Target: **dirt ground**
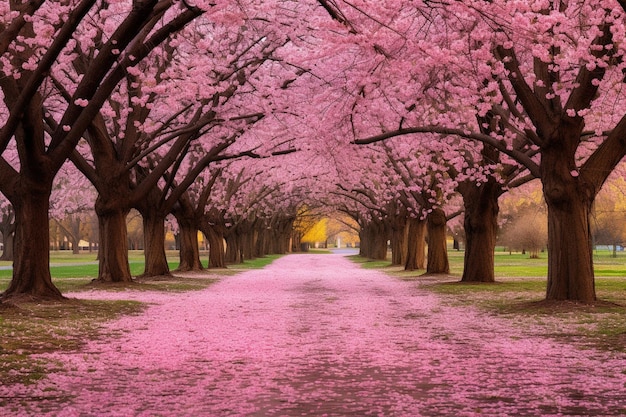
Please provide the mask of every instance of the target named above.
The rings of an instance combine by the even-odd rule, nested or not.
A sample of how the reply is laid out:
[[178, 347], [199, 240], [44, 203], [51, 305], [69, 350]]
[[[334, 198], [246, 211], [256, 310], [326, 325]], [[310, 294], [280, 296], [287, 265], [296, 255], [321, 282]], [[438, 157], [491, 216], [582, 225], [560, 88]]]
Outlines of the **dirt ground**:
[[592, 349], [540, 333], [532, 322], [509, 321], [472, 308], [444, 305], [439, 298], [413, 282], [404, 282], [372, 270], [364, 270], [340, 255], [289, 255], [262, 269], [227, 277], [207, 289], [179, 294], [92, 291], [69, 296], [94, 299], [134, 299], [151, 303], [142, 315], [126, 317], [106, 324], [105, 335], [79, 351], [43, 355], [50, 364], [49, 376], [33, 386], [0, 386], [0, 415], [49, 416], [536, 416], [617, 416], [626, 414], [626, 356], [622, 353]]

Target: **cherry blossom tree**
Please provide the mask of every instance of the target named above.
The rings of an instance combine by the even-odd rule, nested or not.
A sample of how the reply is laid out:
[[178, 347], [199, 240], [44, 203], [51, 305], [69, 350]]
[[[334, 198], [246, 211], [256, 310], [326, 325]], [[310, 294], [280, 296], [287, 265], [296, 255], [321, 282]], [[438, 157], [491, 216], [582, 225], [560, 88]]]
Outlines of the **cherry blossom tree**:
[[[167, 1], [149, 0], [138, 2], [99, 3], [93, 0], [65, 2], [5, 2], [0, 9], [0, 20], [2, 27], [0, 45], [2, 73], [1, 82], [5, 109], [8, 115], [0, 131], [0, 149], [4, 152], [0, 162], [0, 191], [11, 201], [16, 214], [15, 255], [13, 278], [9, 287], [3, 294], [3, 299], [24, 296], [39, 298], [60, 298], [61, 294], [52, 283], [49, 270], [48, 207], [54, 177], [74, 148], [131, 63], [139, 61], [171, 34], [202, 14], [202, 10]], [[66, 104], [55, 93], [58, 86], [56, 81], [72, 63], [73, 51], [80, 36], [83, 42], [98, 44], [90, 61], [86, 62], [80, 77], [70, 85], [64, 85]], [[92, 21], [107, 29], [107, 37], [90, 37], [89, 29]], [[19, 165], [12, 165], [12, 148], [18, 153]]]
[[[382, 121], [384, 134], [375, 138], [379, 140], [396, 135], [430, 132], [459, 136], [491, 145], [541, 179], [548, 208], [549, 266], [546, 299], [592, 302], [595, 298], [589, 215], [593, 200], [608, 176], [626, 153], [622, 138], [626, 124], [620, 109], [623, 101], [618, 92], [623, 81], [623, 51], [619, 42], [624, 37], [623, 14], [613, 1], [544, 3], [538, 2], [515, 3], [474, 1], [466, 3], [400, 5], [391, 11], [363, 5], [360, 21], [369, 21], [368, 41], [360, 44], [379, 63], [375, 70], [393, 67], [394, 78], [388, 73], [369, 84], [384, 92], [400, 90], [401, 94], [378, 94], [390, 99], [395, 114], [373, 119], [362, 116], [357, 137], [367, 137]], [[444, 112], [432, 105], [431, 88], [428, 67], [440, 69], [437, 83], [444, 82], [450, 87], [439, 90], [447, 92]], [[475, 117], [484, 117], [495, 109], [494, 104], [507, 110], [493, 113], [502, 129], [483, 133]], [[524, 153], [513, 145], [521, 137], [529, 143]], [[428, 31], [435, 25], [446, 26], [446, 31]], [[406, 91], [418, 94], [422, 101], [406, 96]], [[418, 34], [417, 41], [407, 38], [406, 33]], [[420, 62], [418, 73], [415, 62]]]
[[[412, 214], [409, 225], [409, 242], [415, 242], [407, 246], [408, 254], [405, 269], [410, 270], [419, 268], [417, 261], [425, 249], [419, 246], [423, 240], [423, 233], [418, 227], [425, 225], [427, 233], [428, 255], [426, 266], [426, 273], [449, 273], [449, 265], [447, 253], [447, 220], [459, 213], [450, 202], [455, 192], [455, 184], [449, 177], [447, 164], [441, 164], [443, 153], [434, 146], [424, 146], [420, 152], [414, 152], [414, 143], [403, 141], [395, 141], [392, 147], [390, 142], [383, 145], [390, 165], [395, 173], [400, 179], [403, 186], [398, 192], [405, 202], [409, 194], [414, 202], [406, 207]], [[412, 229], [418, 229], [414, 239], [411, 235]]]
[[[262, 78], [255, 74], [283, 41], [279, 34], [272, 33], [271, 28], [251, 22], [224, 20], [221, 12], [204, 15], [193, 27], [181, 33], [143, 62], [127, 70], [126, 83], [120, 86], [87, 133], [89, 148], [84, 154], [74, 153], [73, 160], [98, 189], [99, 195], [96, 208], [101, 220], [101, 235], [106, 236], [101, 245], [99, 280], [108, 281], [129, 281], [131, 277], [126, 258], [126, 248], [114, 243], [124, 239], [124, 218], [132, 206], [143, 215], [146, 259], [145, 275], [162, 275], [170, 273], [163, 248], [164, 220], [180, 196], [209, 163], [228, 156], [221, 155], [253, 124], [263, 118], [265, 107], [254, 98], [264, 99], [249, 84], [252, 76], [255, 82]], [[259, 148], [258, 140], [249, 144], [248, 150]], [[90, 51], [81, 51], [81, 56], [89, 57]], [[243, 12], [233, 5], [233, 11]]]
[[308, 177], [302, 176], [301, 168], [302, 153], [295, 152], [281, 157], [255, 161], [253, 165], [244, 160], [229, 165], [229, 180], [224, 183], [223, 191], [214, 196], [221, 197], [221, 201], [210, 201], [208, 212], [213, 214], [211, 221], [216, 224], [216, 209], [223, 207], [218, 211], [225, 230], [224, 237], [226, 244], [225, 261], [235, 263], [270, 253], [280, 254], [300, 250], [300, 238], [303, 234], [303, 230], [297, 230], [298, 216], [303, 214], [303, 207], [311, 207], [316, 204], [307, 193], [313, 185]]

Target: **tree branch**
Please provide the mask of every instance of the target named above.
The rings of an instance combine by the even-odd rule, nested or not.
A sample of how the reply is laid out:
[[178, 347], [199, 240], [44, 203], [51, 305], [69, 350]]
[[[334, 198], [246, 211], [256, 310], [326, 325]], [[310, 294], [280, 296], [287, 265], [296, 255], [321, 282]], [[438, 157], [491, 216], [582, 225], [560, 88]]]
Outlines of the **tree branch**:
[[40, 60], [38, 65], [29, 78], [16, 101], [14, 105], [10, 110], [10, 114], [4, 126], [0, 131], [0, 152], [4, 151], [12, 138], [26, 108], [30, 102], [32, 97], [40, 86], [60, 53], [66, 45], [68, 41], [74, 34], [77, 27], [93, 5], [98, 0], [83, 0], [69, 15], [65, 23], [46, 52]]
[[488, 144], [499, 150], [501, 152], [508, 155], [525, 167], [536, 177], [540, 176], [539, 166], [525, 153], [515, 149], [508, 148], [506, 144], [488, 135], [483, 134], [461, 129], [449, 128], [438, 126], [425, 126], [421, 127], [406, 128], [388, 132], [367, 138], [354, 140], [354, 144], [361, 145], [379, 142], [393, 137], [419, 133], [431, 133], [449, 135], [454, 135]]

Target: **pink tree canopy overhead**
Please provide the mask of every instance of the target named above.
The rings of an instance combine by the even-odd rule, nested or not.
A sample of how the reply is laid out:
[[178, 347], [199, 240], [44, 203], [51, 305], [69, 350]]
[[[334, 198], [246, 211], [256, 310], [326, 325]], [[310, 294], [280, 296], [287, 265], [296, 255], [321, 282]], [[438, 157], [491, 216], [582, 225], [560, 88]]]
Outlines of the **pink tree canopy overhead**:
[[[4, 113], [8, 114], [0, 130], [0, 190], [12, 203], [16, 213], [15, 257], [12, 282], [3, 295], [3, 299], [14, 297], [59, 298], [61, 293], [52, 284], [49, 271], [48, 236], [48, 208], [53, 179], [123, 75], [125, 70], [131, 63], [142, 59], [172, 33], [178, 30], [202, 13], [201, 9], [182, 7], [178, 4], [157, 1], [101, 3], [91, 0], [64, 2], [4, 2], [0, 10], [0, 59]], [[71, 86], [57, 83], [57, 76], [74, 64], [79, 65], [73, 52], [79, 37], [86, 42], [98, 43], [93, 59], [86, 63], [81, 77], [74, 79]], [[100, 38], [89, 37], [88, 28], [94, 20], [107, 29], [107, 36]], [[13, 149], [17, 151], [20, 167], [11, 164]]]
[[[353, 33], [360, 56], [371, 56], [369, 68], [360, 67], [361, 97], [373, 96], [375, 105], [356, 103], [351, 125], [345, 128], [366, 143], [398, 135], [428, 132], [461, 136], [488, 144], [522, 165], [542, 181], [549, 212], [550, 259], [547, 298], [593, 301], [595, 297], [589, 228], [589, 211], [594, 198], [609, 174], [626, 154], [622, 139], [626, 126], [622, 96], [618, 93], [623, 82], [623, 61], [624, 16], [618, 3], [611, 1], [545, 3], [532, 1], [522, 3], [473, 1], [444, 4], [385, 2], [384, 8], [360, 3], [340, 8], [346, 37]], [[481, 131], [487, 121], [476, 122], [491, 113], [496, 129]]]
[[[457, 190], [463, 195], [466, 213], [484, 205], [467, 205], [484, 197], [470, 191], [475, 184], [492, 198], [529, 175], [540, 178], [548, 208], [550, 251], [550, 260], [547, 299], [595, 300], [588, 217], [594, 197], [626, 153], [623, 86], [624, 78], [624, 4], [613, 0], [546, 2], [475, 1], [447, 3], [357, 0], [352, 2], [308, 1], [248, 1], [147, 2], [76, 0], [68, 2], [6, 2], [0, 6], [0, 60], [3, 107], [0, 135], [0, 191], [15, 205], [17, 240], [15, 277], [6, 295], [27, 293], [39, 297], [60, 297], [48, 276], [46, 255], [33, 264], [26, 254], [47, 252], [46, 243], [35, 248], [31, 235], [44, 228], [54, 177], [70, 155], [99, 191], [99, 212], [129, 210], [151, 193], [164, 203], [162, 216], [209, 163], [243, 154], [256, 159], [297, 150], [301, 167], [284, 178], [302, 178], [306, 156], [327, 154], [328, 160], [343, 167], [340, 181], [335, 174], [289, 190], [282, 184], [274, 195], [298, 195], [309, 186], [328, 191], [339, 182], [353, 201], [340, 203], [366, 220], [379, 220], [389, 213], [429, 211]], [[383, 141], [395, 136], [421, 134], [420, 139], [389, 143], [386, 161], [372, 153], [361, 160], [351, 144]], [[432, 188], [415, 180], [423, 175], [398, 175], [408, 165], [428, 160], [427, 155], [437, 155]], [[104, 195], [126, 188], [132, 203], [118, 204]], [[427, 198], [418, 206], [397, 203], [418, 190]], [[229, 173], [237, 164], [225, 168], [223, 182], [215, 176], [214, 189], [237, 178]], [[251, 198], [258, 189], [238, 187]], [[383, 176], [364, 166], [385, 167]], [[73, 152], [83, 137], [88, 145]], [[488, 209], [498, 215], [492, 200]], [[358, 212], [370, 204], [370, 213]]]

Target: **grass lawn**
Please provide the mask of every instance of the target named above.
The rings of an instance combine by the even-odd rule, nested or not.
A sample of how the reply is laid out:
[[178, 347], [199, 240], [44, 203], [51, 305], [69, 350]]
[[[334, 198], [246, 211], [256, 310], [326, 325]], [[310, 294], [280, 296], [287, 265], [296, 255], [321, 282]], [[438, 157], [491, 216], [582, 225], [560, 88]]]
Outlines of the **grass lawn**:
[[[495, 252], [495, 274], [497, 278], [516, 277], [547, 277], [547, 253], [541, 253], [539, 259], [532, 259], [526, 254], [515, 252], [510, 253], [507, 251], [499, 250]], [[612, 257], [612, 253], [607, 250], [594, 251], [594, 266], [596, 277], [626, 277], [626, 252], [618, 252], [617, 257]], [[464, 251], [449, 250], [448, 254], [450, 265], [450, 274], [456, 276], [461, 276], [463, 271], [463, 263]], [[354, 256], [350, 257], [366, 268], [392, 268], [390, 261], [371, 260]], [[388, 255], [388, 259], [392, 258]]]
[[[88, 253], [72, 254], [68, 251], [52, 251], [50, 261], [50, 269], [54, 284], [58, 287], [61, 292], [76, 291], [83, 289], [98, 275], [98, 261], [95, 253]], [[281, 255], [271, 255], [264, 257], [246, 261], [242, 264], [231, 265], [225, 270], [214, 270], [215, 274], [224, 275], [234, 274], [238, 271], [250, 269], [261, 268], [270, 263]], [[129, 263], [132, 276], [139, 276], [144, 271], [144, 257], [142, 251], [129, 251]], [[0, 292], [7, 288], [12, 275], [11, 262], [0, 261], [0, 283]], [[175, 270], [179, 264], [177, 251], [167, 251], [169, 270]], [[201, 254], [203, 265], [207, 268], [207, 254]], [[166, 289], [166, 285], [162, 285], [158, 288]], [[171, 286], [167, 290], [172, 290]]]

